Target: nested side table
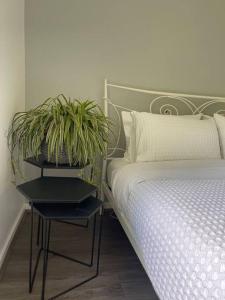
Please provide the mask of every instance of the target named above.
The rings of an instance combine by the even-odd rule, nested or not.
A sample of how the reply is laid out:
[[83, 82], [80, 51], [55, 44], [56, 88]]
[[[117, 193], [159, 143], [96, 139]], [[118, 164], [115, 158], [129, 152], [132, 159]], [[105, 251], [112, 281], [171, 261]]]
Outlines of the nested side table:
[[[101, 201], [94, 197], [97, 193], [96, 187], [79, 178], [71, 177], [52, 177], [43, 175], [43, 170], [48, 163], [39, 162], [32, 159], [30, 163], [41, 168], [41, 177], [17, 186], [18, 190], [27, 198], [31, 207], [31, 220], [30, 243], [29, 276], [29, 291], [31, 294], [34, 283], [41, 254], [43, 253], [43, 272], [42, 283], [41, 300], [45, 300], [45, 292], [48, 258], [48, 254], [51, 253], [74, 262], [81, 264], [87, 267], [92, 267], [94, 264], [94, 255], [96, 236], [96, 220], [99, 219], [99, 224], [97, 250], [97, 257], [95, 274], [83, 281], [60, 293], [48, 299], [55, 299], [97, 277], [99, 272], [99, 264], [101, 240], [102, 224], [103, 206]], [[65, 255], [49, 248], [52, 221], [65, 222], [77, 226], [88, 228], [91, 223], [93, 226], [91, 244], [91, 253], [89, 262], [84, 262], [77, 259]], [[36, 261], [33, 269], [33, 242], [34, 212], [36, 212], [39, 218], [38, 226], [37, 243], [39, 249]], [[74, 223], [78, 220], [85, 220], [85, 225]], [[68, 166], [63, 166], [68, 170]], [[96, 218], [99, 213], [100, 218]], [[61, 170], [64, 167], [60, 166]]]

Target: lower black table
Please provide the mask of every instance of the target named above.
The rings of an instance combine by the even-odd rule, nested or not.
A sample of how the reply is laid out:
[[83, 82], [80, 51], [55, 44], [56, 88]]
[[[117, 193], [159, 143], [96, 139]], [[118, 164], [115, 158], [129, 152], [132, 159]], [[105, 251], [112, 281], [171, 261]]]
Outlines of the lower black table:
[[[64, 258], [88, 267], [93, 267], [96, 233], [96, 224], [97, 214], [100, 213], [99, 223], [96, 270], [94, 275], [66, 290], [50, 298], [51, 300], [55, 299], [93, 279], [98, 276], [99, 270], [99, 264], [101, 240], [102, 222], [103, 209], [102, 202], [93, 195], [98, 193], [96, 187], [86, 182], [79, 178], [63, 177], [46, 177], [44, 176], [18, 186], [18, 190], [28, 199], [31, 206], [31, 223], [30, 246], [29, 280], [29, 291], [31, 294], [40, 258], [42, 251], [44, 256], [43, 263], [43, 274], [41, 299], [45, 300], [45, 290], [48, 259], [48, 253], [52, 253]], [[91, 219], [93, 219], [93, 225], [90, 262], [84, 262], [49, 249], [51, 226], [52, 221], [56, 221], [68, 223], [76, 226], [80, 226], [86, 228], [88, 227]], [[33, 258], [33, 217], [35, 211], [39, 217], [37, 243], [39, 247], [40, 232], [41, 234], [41, 241], [38, 254], [35, 265], [33, 270], [32, 262]], [[78, 220], [85, 220], [86, 224], [70, 223]]]

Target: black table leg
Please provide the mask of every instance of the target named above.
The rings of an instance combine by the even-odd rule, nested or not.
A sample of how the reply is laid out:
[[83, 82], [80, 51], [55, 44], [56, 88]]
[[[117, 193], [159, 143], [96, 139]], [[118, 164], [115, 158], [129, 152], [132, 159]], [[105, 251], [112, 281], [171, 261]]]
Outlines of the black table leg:
[[[33, 209], [33, 205], [31, 202], [31, 220], [30, 227], [31, 225], [30, 232], [30, 249], [29, 268], [29, 293], [31, 293], [33, 288], [33, 286], [35, 279], [39, 261], [43, 247], [43, 223], [42, 218], [38, 217], [40, 218], [40, 221], [39, 221], [42, 225], [42, 239], [41, 241], [42, 245], [40, 249], [39, 247], [39, 250], [34, 268], [34, 271], [33, 268], [33, 238], [34, 216]], [[38, 230], [40, 231], [40, 227]]]
[[97, 262], [96, 277], [97, 277], [99, 273], [99, 269], [100, 255], [101, 247], [102, 231], [102, 227], [103, 219], [104, 209], [102, 205], [100, 213], [100, 220], [99, 233], [98, 248], [97, 258]]
[[30, 231], [30, 250], [29, 267], [29, 293], [33, 292], [32, 291], [32, 263], [33, 241], [33, 203], [29, 204], [31, 205], [31, 214]]
[[43, 251], [44, 247], [44, 221], [42, 217], [41, 219], [41, 248]]
[[95, 241], [96, 224], [96, 213], [94, 216], [93, 225], [92, 240], [92, 248], [91, 257], [91, 261], [90, 266], [93, 266], [94, 253]]
[[41, 300], [44, 300], [45, 298], [45, 294], [46, 278], [47, 274], [48, 258], [48, 254], [50, 238], [51, 222], [50, 220], [43, 220], [44, 234], [43, 246], [44, 248], [43, 268], [42, 288], [42, 291]]
[[37, 238], [36, 245], [39, 246], [40, 234], [41, 219], [40, 215], [39, 217], [38, 215], [38, 225]]

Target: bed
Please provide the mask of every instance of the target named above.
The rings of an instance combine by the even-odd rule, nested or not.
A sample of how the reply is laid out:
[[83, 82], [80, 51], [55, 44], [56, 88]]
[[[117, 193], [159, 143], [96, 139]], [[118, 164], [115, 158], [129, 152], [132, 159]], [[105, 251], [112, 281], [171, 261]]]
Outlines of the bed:
[[[144, 162], [128, 162], [126, 158], [116, 157], [116, 150], [121, 150], [118, 137], [115, 147], [111, 149], [103, 169], [103, 185], [102, 196], [108, 199], [149, 277], [158, 295], [161, 300], [176, 300], [225, 299], [225, 160], [221, 159], [193, 160], [179, 160]], [[205, 103], [215, 104], [220, 103], [224, 104], [224, 99], [201, 96]], [[105, 101], [107, 101], [106, 114], [108, 110], [108, 105], [111, 101], [106, 93], [111, 84], [105, 81]], [[184, 99], [184, 94], [166, 94], [176, 100]], [[198, 100], [200, 96], [185, 95], [185, 99], [193, 98]], [[201, 104], [197, 112], [202, 112], [202, 108], [208, 108], [207, 104]], [[157, 99], [167, 95], [158, 96], [159, 92], [143, 90], [157, 95]], [[112, 87], [121, 87], [112, 83]], [[121, 86], [124, 89], [135, 89]]]

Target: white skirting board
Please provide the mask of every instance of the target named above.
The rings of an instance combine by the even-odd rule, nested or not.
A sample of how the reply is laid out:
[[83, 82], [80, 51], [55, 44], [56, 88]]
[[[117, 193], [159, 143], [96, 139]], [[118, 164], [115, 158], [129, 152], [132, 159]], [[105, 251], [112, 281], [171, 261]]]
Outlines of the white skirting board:
[[9, 233], [8, 237], [2, 250], [0, 253], [0, 269], [2, 268], [4, 260], [5, 260], [7, 253], [12, 242], [19, 225], [20, 225], [22, 219], [26, 209], [26, 207], [27, 206], [23, 205], [20, 210]]

